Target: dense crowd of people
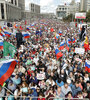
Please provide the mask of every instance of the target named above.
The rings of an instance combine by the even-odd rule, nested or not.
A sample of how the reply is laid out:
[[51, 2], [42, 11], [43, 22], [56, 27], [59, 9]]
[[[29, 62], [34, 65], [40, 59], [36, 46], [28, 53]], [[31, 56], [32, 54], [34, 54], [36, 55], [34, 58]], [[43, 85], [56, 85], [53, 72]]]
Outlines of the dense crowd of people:
[[[4, 87], [0, 86], [0, 100], [51, 100], [63, 100], [63, 98], [67, 98], [67, 100], [71, 99], [72, 100], [76, 99], [74, 98], [81, 99], [90, 98], [90, 76], [89, 72], [85, 71], [85, 61], [87, 58], [90, 62], [90, 51], [88, 50], [87, 50], [82, 54], [75, 53], [75, 49], [76, 47], [80, 48], [84, 48], [83, 43], [85, 42], [79, 39], [80, 32], [78, 28], [71, 28], [68, 23], [53, 21], [55, 20], [48, 20], [42, 19], [44, 20], [39, 20], [34, 22], [29, 25], [28, 24], [26, 27], [22, 26], [23, 30], [14, 27], [5, 29], [10, 31], [13, 33], [10, 37], [4, 38], [6, 41], [11, 43], [15, 46], [17, 47], [17, 44], [15, 36], [15, 32], [19, 31], [20, 32], [22, 33], [24, 31], [29, 33], [30, 37], [30, 38], [25, 39], [21, 47], [17, 49], [17, 52], [13, 58], [18, 60], [18, 64], [16, 66], [14, 71], [9, 79], [5, 82], [5, 87], [9, 90], [5, 91], [7, 90]], [[71, 42], [73, 39], [74, 37], [76, 42], [72, 43], [72, 42], [69, 44], [69, 48], [67, 51], [66, 46], [67, 39], [71, 39]], [[63, 54], [58, 60], [55, 53], [55, 51], [58, 47], [59, 51]], [[65, 41], [63, 49], [59, 49], [61, 41], [62, 42]], [[3, 58], [3, 50], [0, 50], [0, 58]], [[89, 29], [86, 35], [90, 40], [90, 33]], [[28, 26], [29, 29], [27, 31], [27, 26]], [[2, 96], [8, 96], [7, 98]], [[61, 33], [60, 35], [58, 34]]]

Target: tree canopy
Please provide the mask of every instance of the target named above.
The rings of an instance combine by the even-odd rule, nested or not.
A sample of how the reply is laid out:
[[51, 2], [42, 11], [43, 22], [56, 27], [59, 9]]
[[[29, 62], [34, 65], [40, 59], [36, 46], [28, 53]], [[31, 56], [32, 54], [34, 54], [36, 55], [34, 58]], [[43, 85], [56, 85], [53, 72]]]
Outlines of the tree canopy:
[[[64, 18], [63, 17], [63, 21], [71, 22], [71, 21], [75, 19], [75, 16], [71, 14], [69, 15]], [[86, 14], [86, 19], [82, 20], [85, 22], [90, 22], [90, 9]], [[79, 19], [78, 21], [80, 21]]]

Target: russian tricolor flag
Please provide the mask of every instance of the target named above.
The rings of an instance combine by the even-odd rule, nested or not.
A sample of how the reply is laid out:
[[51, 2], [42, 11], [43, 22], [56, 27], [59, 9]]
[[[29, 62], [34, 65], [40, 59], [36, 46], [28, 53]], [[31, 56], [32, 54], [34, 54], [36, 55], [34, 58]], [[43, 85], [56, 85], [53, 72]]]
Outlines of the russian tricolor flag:
[[30, 27], [25, 28], [27, 29], [27, 31], [31, 30], [28, 28]]
[[6, 26], [3, 26], [3, 29], [6, 29]]
[[69, 52], [69, 43], [67, 39], [66, 44], [66, 48]]
[[18, 28], [18, 25], [16, 23], [15, 28]]
[[0, 35], [4, 37], [6, 35], [2, 32], [0, 32]]
[[65, 41], [64, 41], [60, 43], [59, 50], [63, 50], [64, 49]]
[[64, 55], [57, 49], [56, 48], [55, 52], [57, 59], [57, 60]]
[[55, 36], [55, 39], [58, 40], [58, 36]]
[[30, 37], [29, 33], [25, 32], [22, 33], [24, 38], [27, 39], [25, 38], [30, 38]]
[[68, 43], [71, 43], [72, 42], [71, 39], [68, 39]]
[[85, 63], [85, 71], [86, 71], [90, 73], [90, 61], [88, 60], [86, 60]]
[[10, 37], [11, 35], [11, 33], [6, 31], [4, 31], [5, 35], [6, 36]]
[[23, 30], [22, 26], [20, 26], [20, 30]]
[[76, 41], [76, 39], [74, 37], [72, 43], [75, 43]]
[[14, 70], [15, 66], [17, 63], [18, 62], [14, 59], [9, 59], [11, 60], [7, 60], [0, 62], [0, 85], [4, 85], [3, 84], [12, 74]]
[[55, 34], [55, 39], [58, 40], [59, 36], [59, 34]]
[[3, 41], [0, 41], [0, 49], [3, 50]]
[[59, 31], [59, 35], [61, 36], [62, 35], [62, 31]]
[[18, 25], [15, 23], [13, 27], [16, 28], [18, 28]]

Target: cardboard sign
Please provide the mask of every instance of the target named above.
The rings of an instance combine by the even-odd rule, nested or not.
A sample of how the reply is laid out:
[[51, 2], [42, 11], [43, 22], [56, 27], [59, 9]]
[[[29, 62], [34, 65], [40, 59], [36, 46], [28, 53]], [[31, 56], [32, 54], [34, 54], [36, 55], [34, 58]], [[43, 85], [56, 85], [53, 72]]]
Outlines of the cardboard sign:
[[84, 54], [85, 50], [84, 48], [75, 48], [75, 53], [82, 54]]
[[38, 80], [42, 80], [45, 79], [45, 74], [41, 73], [37, 73], [37, 78]]
[[78, 58], [75, 58], [76, 61], [82, 62], [82, 60]]

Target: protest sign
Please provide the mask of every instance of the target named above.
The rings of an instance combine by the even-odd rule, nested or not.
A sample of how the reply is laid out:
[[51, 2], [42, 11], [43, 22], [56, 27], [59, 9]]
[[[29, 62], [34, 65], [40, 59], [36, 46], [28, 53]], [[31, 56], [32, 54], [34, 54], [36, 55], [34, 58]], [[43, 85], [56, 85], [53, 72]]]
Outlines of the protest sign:
[[75, 48], [75, 53], [82, 54], [84, 54], [85, 50], [84, 48]]
[[78, 58], [75, 58], [76, 61], [82, 62], [82, 60]]
[[43, 73], [37, 73], [37, 78], [38, 80], [42, 80], [45, 79], [45, 74]]

